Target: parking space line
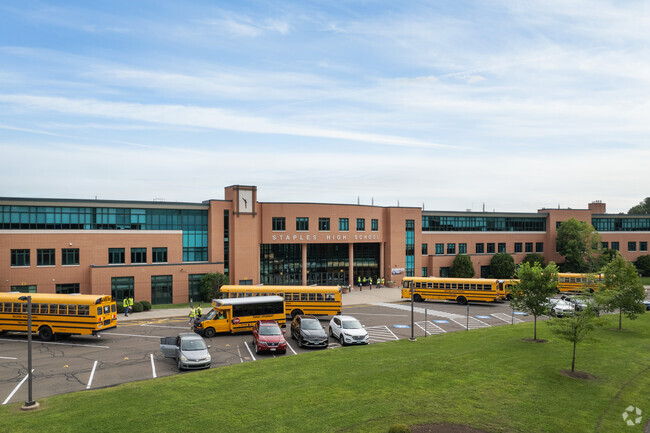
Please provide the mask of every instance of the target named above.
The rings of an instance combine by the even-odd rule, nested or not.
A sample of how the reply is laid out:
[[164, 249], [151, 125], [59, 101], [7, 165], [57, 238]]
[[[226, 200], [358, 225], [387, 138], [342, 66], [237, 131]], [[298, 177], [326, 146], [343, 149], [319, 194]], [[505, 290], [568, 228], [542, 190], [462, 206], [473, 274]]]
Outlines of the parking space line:
[[493, 316], [508, 323], [513, 323], [511, 322], [519, 323], [523, 323], [524, 321], [516, 317], [513, 316], [515, 315], [511, 315], [504, 313], [493, 313], [492, 316]]
[[[93, 345], [89, 344], [75, 343], [65, 343], [49, 342], [37, 341], [33, 341], [34, 344], [39, 344], [60, 345], [77, 346], [98, 348], [109, 349], [109, 347], [107, 346]], [[23, 343], [27, 343], [27, 341], [25, 340], [2, 339], [0, 339], [0, 340], [0, 341], [19, 342]]]
[[182, 329], [187, 330], [188, 328], [188, 326], [182, 326], [184, 327], [178, 326], [174, 326], [160, 325], [146, 324], [142, 324], [139, 326], [156, 327], [163, 328]]
[[[22, 380], [15, 388], [11, 393], [5, 400], [2, 404], [2, 405], [6, 405], [8, 402], [18, 390], [27, 379], [28, 379], [29, 375], [28, 373]], [[32, 373], [33, 375], [34, 369], [32, 369]]]
[[426, 335], [428, 335], [445, 333], [448, 331], [446, 331], [434, 323], [433, 324], [430, 320], [425, 322], [415, 322], [415, 326], [416, 325], [425, 332]]
[[452, 318], [448, 319], [450, 320], [457, 324], [466, 329], [468, 329], [468, 325], [470, 330], [471, 329], [477, 329], [481, 328], [490, 327], [490, 325], [480, 320], [473, 317], [470, 317], [465, 319], [464, 323], [459, 322], [459, 321]]
[[287, 340], [287, 345], [291, 350], [295, 356], [296, 355], [298, 354], [295, 351], [291, 346]]
[[112, 333], [105, 333], [105, 335], [127, 336], [131, 337], [150, 338], [162, 338], [164, 337], [158, 336], [141, 335], [135, 334], [128, 334], [114, 333], [110, 332]]
[[152, 369], [153, 374], [153, 378], [155, 378], [157, 377], [156, 372], [154, 361], [153, 354], [150, 354]]
[[388, 327], [384, 325], [385, 326], [381, 326], [367, 327], [366, 329], [369, 335], [369, 339], [380, 341], [385, 341], [400, 340]]
[[248, 344], [246, 341], [244, 344], [248, 351], [254, 361], [256, 360], [256, 359], [252, 352], [248, 346]]
[[18, 358], [10, 357], [4, 357], [0, 356], [0, 360], [1, 359], [16, 360]]
[[95, 359], [94, 363], [89, 379], [86, 389], [89, 389], [91, 386], [95, 371], [98, 361], [96, 360]]
[[244, 362], [243, 358], [241, 354], [240, 348], [238, 345], [237, 348], [240, 360], [240, 363], [243, 363]]
[[359, 313], [355, 312], [354, 315], [358, 315], [377, 316], [381, 316], [400, 317], [408, 317], [408, 314], [386, 314], [366, 313]]

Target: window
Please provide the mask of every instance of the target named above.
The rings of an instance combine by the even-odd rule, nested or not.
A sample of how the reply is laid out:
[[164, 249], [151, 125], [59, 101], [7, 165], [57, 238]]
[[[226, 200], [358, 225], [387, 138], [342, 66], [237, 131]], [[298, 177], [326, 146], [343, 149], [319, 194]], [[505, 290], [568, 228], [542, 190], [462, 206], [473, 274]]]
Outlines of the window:
[[648, 251], [648, 246], [647, 248], [648, 243], [646, 241], [643, 241], [639, 242], [639, 251]]
[[365, 219], [361, 218], [357, 218], [357, 231], [365, 231]]
[[56, 294], [76, 294], [80, 293], [79, 283], [74, 283], [70, 284], [56, 284], [55, 286], [55, 290]]
[[467, 252], [467, 244], [465, 243], [459, 243], [459, 254], [466, 254]]
[[297, 217], [296, 220], [296, 231], [308, 231], [309, 229], [309, 218], [305, 217]]
[[165, 263], [168, 261], [167, 256], [167, 247], [156, 247], [152, 248], [152, 262], [155, 263]]
[[428, 268], [426, 267], [422, 267], [422, 277], [428, 277]]
[[378, 231], [378, 219], [371, 219], [371, 231]]
[[189, 274], [188, 279], [188, 298], [189, 302], [196, 301], [200, 301], [202, 298], [200, 288], [200, 284], [202, 277], [206, 274]]
[[456, 252], [456, 244], [454, 243], [448, 243], [447, 246], [447, 254], [455, 254]]
[[151, 304], [171, 304], [173, 301], [173, 296], [172, 275], [163, 275], [159, 276], [151, 276]]
[[507, 231], [529, 231], [546, 232], [546, 219], [544, 216], [534, 217], [513, 217], [457, 216], [423, 215], [422, 220], [422, 231], [483, 231], [494, 232]]
[[37, 249], [37, 266], [55, 266], [55, 249]]
[[422, 255], [428, 255], [428, 244], [424, 243], [422, 245]]
[[498, 252], [501, 253], [506, 253], [506, 243], [498, 243]]
[[484, 252], [484, 243], [476, 243], [475, 249], [476, 254], [483, 254]]
[[319, 231], [330, 231], [330, 218], [319, 218]]
[[286, 224], [285, 217], [273, 217], [272, 220], [272, 230], [275, 231], [286, 231]]
[[523, 251], [523, 244], [521, 242], [517, 242], [516, 244], [515, 242], [515, 253], [522, 253]]
[[437, 255], [444, 254], [444, 244], [440, 243], [436, 243], [435, 246], [435, 254]]
[[493, 243], [487, 243], [487, 253], [490, 254], [494, 254], [495, 252], [495, 244]]
[[349, 231], [349, 219], [347, 218], [339, 218], [339, 231]]
[[79, 265], [79, 249], [62, 249], [62, 264], [63, 266], [70, 265]]
[[601, 245], [603, 249], [608, 249], [609, 247], [609, 243], [607, 242], [601, 242]]
[[146, 252], [147, 252], [146, 248], [131, 248], [131, 262], [132, 264], [137, 263], [147, 263]]
[[448, 278], [450, 273], [450, 267], [441, 267], [440, 270], [440, 277], [443, 278]]
[[611, 249], [613, 250], [617, 250], [617, 252], [620, 248], [619, 247], [619, 242], [616, 242], [612, 241], [611, 244]]
[[19, 286], [11, 286], [11, 291], [23, 293], [37, 293], [37, 286], [35, 285], [27, 285], [21, 286], [23, 285]]
[[125, 249], [123, 248], [109, 248], [109, 252], [108, 263], [111, 264], [124, 264], [125, 262]]
[[11, 266], [30, 266], [30, 249], [11, 249]]
[[531, 242], [526, 242], [525, 245], [525, 252], [528, 253], [532, 253], [533, 251], [533, 243]]
[[535, 252], [539, 253], [543, 253], [544, 251], [544, 246], [543, 242], [537, 242], [535, 246]]
[[632, 241], [631, 241], [629, 242], [628, 243], [628, 251], [631, 252], [635, 252], [637, 250], [637, 246], [636, 242]]

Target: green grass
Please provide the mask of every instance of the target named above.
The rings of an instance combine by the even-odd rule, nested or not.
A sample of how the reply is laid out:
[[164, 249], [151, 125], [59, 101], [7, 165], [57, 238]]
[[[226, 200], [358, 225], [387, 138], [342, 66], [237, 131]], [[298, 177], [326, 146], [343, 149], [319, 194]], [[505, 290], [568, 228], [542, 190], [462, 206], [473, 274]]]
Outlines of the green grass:
[[640, 278], [643, 285], [650, 285], [650, 277], [642, 277]]
[[[172, 304], [162, 304], [152, 305], [152, 309], [170, 309], [183, 308], [187, 309], [189, 314], [190, 303]], [[192, 302], [193, 307], [197, 307], [200, 303], [202, 309], [211, 309], [211, 302]]]
[[635, 321], [624, 320], [624, 331], [615, 330], [617, 317], [604, 317], [605, 326], [596, 330], [589, 341], [578, 346], [576, 369], [594, 374], [598, 380], [587, 381], [561, 376], [557, 370], [571, 368], [571, 345], [552, 335], [544, 322], [538, 324], [538, 337], [550, 339], [544, 344], [523, 342], [522, 338], [532, 338], [532, 323], [498, 327], [419, 338], [417, 342], [402, 341], [323, 351], [246, 363], [210, 370], [121, 385], [113, 388], [68, 394], [41, 399], [42, 410], [32, 413], [21, 413], [17, 404], [0, 407], [0, 431], [21, 432], [111, 431], [125, 429], [134, 432], [194, 432], [198, 430], [229, 432], [385, 432], [394, 423], [414, 424], [440, 422], [466, 424], [492, 432], [530, 433], [537, 432], [643, 432], [643, 425], [627, 427], [620, 416], [628, 405], [638, 406], [644, 413], [644, 424], [650, 417], [650, 315], [643, 315]]

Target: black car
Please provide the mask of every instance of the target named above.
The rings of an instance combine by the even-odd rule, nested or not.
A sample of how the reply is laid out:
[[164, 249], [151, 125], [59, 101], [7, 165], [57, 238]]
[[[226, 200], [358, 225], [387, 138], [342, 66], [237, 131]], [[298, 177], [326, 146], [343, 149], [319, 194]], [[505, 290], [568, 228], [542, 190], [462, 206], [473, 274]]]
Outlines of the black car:
[[291, 324], [291, 337], [296, 340], [299, 347], [317, 347], [328, 348], [328, 337], [320, 322], [316, 317], [309, 315], [297, 315], [293, 320]]

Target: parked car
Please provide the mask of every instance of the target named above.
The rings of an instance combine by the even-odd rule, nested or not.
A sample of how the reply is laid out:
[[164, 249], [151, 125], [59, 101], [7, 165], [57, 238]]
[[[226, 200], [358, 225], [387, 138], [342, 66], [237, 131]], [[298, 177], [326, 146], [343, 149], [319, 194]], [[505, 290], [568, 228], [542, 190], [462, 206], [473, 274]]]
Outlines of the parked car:
[[165, 357], [174, 358], [177, 362], [179, 370], [188, 369], [198, 369], [209, 368], [211, 365], [211, 357], [208, 350], [211, 347], [206, 345], [202, 337], [193, 333], [182, 333], [175, 337], [165, 337], [161, 338], [160, 348]]
[[650, 311], [650, 300], [644, 300], [643, 303], [645, 306], [646, 311]]
[[562, 299], [556, 298], [549, 298], [548, 301], [548, 312], [550, 316], [564, 317], [567, 314], [573, 314], [575, 311], [575, 305], [568, 301]]
[[328, 337], [320, 322], [316, 317], [309, 315], [297, 315], [293, 320], [291, 324], [291, 337], [296, 340], [299, 347], [319, 347], [328, 348]]
[[285, 330], [281, 330], [277, 322], [273, 320], [258, 320], [254, 326], [253, 331], [253, 339], [252, 344], [258, 354], [264, 351], [286, 353], [287, 347], [287, 343], [284, 337]]
[[587, 307], [592, 308], [596, 315], [599, 316], [599, 310], [594, 303], [593, 299], [581, 297], [571, 297], [566, 295], [562, 295], [560, 299], [561, 299], [570, 303], [573, 304], [576, 311], [581, 311]]
[[342, 346], [349, 344], [369, 344], [369, 336], [363, 325], [355, 318], [351, 316], [339, 315], [335, 315], [331, 320], [329, 324], [329, 336], [339, 340]]

